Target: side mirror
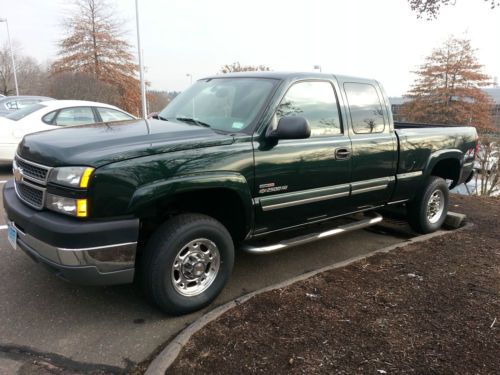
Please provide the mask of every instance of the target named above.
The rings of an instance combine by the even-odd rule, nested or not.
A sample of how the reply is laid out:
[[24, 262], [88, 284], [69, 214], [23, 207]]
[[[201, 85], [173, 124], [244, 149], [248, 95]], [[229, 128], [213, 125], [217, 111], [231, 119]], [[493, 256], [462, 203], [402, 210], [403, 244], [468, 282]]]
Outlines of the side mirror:
[[276, 139], [302, 139], [309, 138], [311, 133], [310, 126], [307, 119], [303, 117], [299, 116], [285, 116], [280, 119], [277, 125], [276, 129], [272, 130], [268, 135], [268, 137]]

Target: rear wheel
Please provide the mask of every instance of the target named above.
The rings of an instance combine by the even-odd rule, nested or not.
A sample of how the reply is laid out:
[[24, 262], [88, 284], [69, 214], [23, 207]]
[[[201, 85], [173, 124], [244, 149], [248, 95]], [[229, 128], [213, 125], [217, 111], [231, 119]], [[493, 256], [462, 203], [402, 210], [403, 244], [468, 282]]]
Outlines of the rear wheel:
[[422, 233], [430, 233], [439, 229], [445, 221], [448, 210], [448, 205], [449, 193], [448, 186], [443, 178], [431, 176], [427, 183], [415, 197], [414, 199], [407, 204], [408, 222], [415, 231]]
[[150, 239], [145, 249], [141, 272], [145, 291], [149, 298], [165, 312], [172, 315], [178, 315], [188, 313], [202, 308], [214, 300], [223, 288], [227, 281], [232, 271], [234, 260], [234, 248], [231, 236], [223, 225], [211, 217], [198, 214], [183, 214], [172, 219], [160, 226]]

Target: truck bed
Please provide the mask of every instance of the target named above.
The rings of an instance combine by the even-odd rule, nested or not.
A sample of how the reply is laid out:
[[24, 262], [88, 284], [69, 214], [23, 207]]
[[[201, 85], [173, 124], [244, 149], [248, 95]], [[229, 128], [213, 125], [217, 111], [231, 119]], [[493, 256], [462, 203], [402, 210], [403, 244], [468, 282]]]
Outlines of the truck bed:
[[422, 123], [402, 122], [394, 121], [394, 128], [397, 129], [418, 128], [440, 128], [457, 127], [461, 127], [464, 125], [446, 124], [432, 124]]

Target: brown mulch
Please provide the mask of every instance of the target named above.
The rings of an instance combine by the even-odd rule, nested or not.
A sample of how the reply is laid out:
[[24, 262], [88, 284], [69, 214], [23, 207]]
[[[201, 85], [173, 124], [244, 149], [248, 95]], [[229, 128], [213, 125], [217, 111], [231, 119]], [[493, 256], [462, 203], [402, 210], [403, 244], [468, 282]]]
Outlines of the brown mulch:
[[343, 268], [329, 271], [282, 289], [264, 293], [229, 311], [194, 335], [167, 373], [172, 374], [238, 374], [242, 373], [299, 374], [500, 374], [500, 199], [475, 198], [453, 195], [451, 207], [453, 211], [467, 213], [469, 221], [475, 224], [471, 230], [464, 230], [398, 249], [388, 254], [381, 254]]

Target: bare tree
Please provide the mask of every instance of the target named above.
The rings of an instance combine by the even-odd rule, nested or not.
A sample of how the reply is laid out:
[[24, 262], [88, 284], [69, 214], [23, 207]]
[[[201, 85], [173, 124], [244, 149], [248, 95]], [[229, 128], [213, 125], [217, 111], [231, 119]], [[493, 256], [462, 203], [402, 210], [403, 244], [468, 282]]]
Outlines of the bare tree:
[[[15, 53], [16, 69], [20, 93], [26, 95], [45, 95], [45, 82], [47, 77], [47, 73], [35, 59], [29, 56], [26, 56], [19, 53]], [[15, 95], [15, 88], [13, 76], [12, 62], [10, 52], [8, 45], [4, 45], [0, 51], [0, 93], [4, 95]], [[18, 46], [15, 50], [19, 50]]]
[[224, 65], [219, 72], [224, 73], [237, 72], [258, 71], [270, 71], [270, 68], [266, 66], [262, 65], [258, 65], [254, 66], [250, 65], [242, 65], [238, 62], [234, 62], [234, 63], [228, 65]]
[[[439, 15], [441, 7], [444, 6], [455, 5], [457, 0], [407, 0], [412, 10], [416, 12], [418, 18], [424, 18], [424, 17], [428, 20], [436, 19]], [[500, 2], [497, 0], [480, 0], [484, 3], [488, 3], [493, 10], [496, 7], [500, 6]]]
[[476, 157], [475, 166], [476, 173], [475, 176], [474, 181], [476, 189], [475, 192], [476, 195], [484, 195], [488, 196], [500, 194], [500, 143], [490, 136], [481, 137], [478, 153]]
[[92, 75], [85, 73], [77, 73], [65, 72], [53, 75], [49, 81], [47, 90], [50, 96], [58, 99], [85, 100], [96, 101], [118, 106], [121, 102], [120, 93], [116, 86], [99, 80]]
[[174, 91], [170, 92], [166, 91], [159, 91], [151, 90], [147, 92], [148, 98], [148, 108], [150, 113], [156, 113], [164, 109], [179, 93]]
[[51, 71], [55, 74], [65, 72], [76, 72], [88, 74], [98, 80], [114, 86], [118, 89], [121, 98], [120, 106], [129, 112], [138, 113], [140, 105], [140, 97], [139, 82], [137, 78], [138, 67], [133, 56], [130, 52], [131, 46], [123, 37], [124, 33], [121, 22], [117, 19], [115, 9], [105, 0], [75, 0], [76, 7], [70, 16], [65, 20], [64, 24], [67, 34], [59, 43], [59, 59], [53, 63]]

